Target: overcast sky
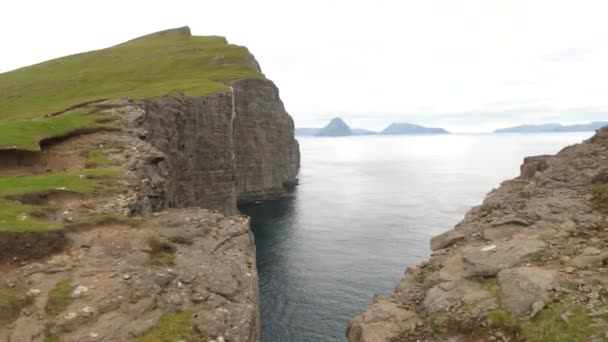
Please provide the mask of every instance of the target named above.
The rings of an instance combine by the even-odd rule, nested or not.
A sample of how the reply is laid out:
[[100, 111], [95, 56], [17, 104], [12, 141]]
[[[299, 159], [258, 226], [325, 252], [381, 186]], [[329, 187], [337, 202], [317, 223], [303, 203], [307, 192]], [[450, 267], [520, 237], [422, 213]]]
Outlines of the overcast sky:
[[279, 86], [283, 100], [299, 127], [321, 126], [334, 116], [342, 116], [351, 126], [380, 129], [392, 122], [410, 122], [444, 127], [456, 132], [481, 131], [522, 123], [558, 122], [573, 123], [608, 119], [608, 2], [604, 0], [593, 1], [525, 0], [447, 0], [387, 1], [327, 0], [323, 1], [249, 0], [181, 0], [161, 1], [126, 0], [116, 1], [20, 0], [0, 2], [2, 50], [0, 57], [0, 72], [68, 54], [106, 47], [145, 34], [164, 29], [188, 25], [196, 35], [223, 35], [232, 43], [247, 46], [259, 61], [265, 74]]

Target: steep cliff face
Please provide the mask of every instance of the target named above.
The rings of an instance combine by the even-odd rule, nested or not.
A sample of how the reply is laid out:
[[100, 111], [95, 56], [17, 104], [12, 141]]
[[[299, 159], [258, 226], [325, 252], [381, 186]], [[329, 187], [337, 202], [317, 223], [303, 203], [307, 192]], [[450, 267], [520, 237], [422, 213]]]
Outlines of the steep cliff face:
[[214, 209], [227, 214], [234, 214], [236, 210], [236, 199], [234, 175], [234, 147], [232, 95], [227, 92], [206, 97], [194, 98], [179, 97], [163, 99], [146, 100], [142, 102], [143, 115], [140, 120], [147, 141], [164, 153], [163, 162], [166, 166], [165, 190], [159, 195], [157, 190], [147, 192], [155, 207], [172, 207], [176, 208], [195, 207]]
[[526, 158], [519, 177], [504, 182], [489, 194], [480, 206], [473, 208], [455, 228], [433, 238], [430, 245], [433, 253], [429, 260], [407, 269], [405, 277], [397, 284], [394, 295], [376, 296], [366, 312], [352, 321], [346, 331], [350, 342], [411, 341], [604, 341], [607, 335], [608, 273], [606, 267], [608, 257], [608, 129], [601, 129], [592, 139], [564, 149], [556, 155]]
[[143, 113], [137, 120], [141, 128], [137, 132], [154, 146], [164, 153], [160, 167], [166, 175], [165, 190], [159, 192], [157, 188], [148, 191], [148, 199], [154, 208], [166, 206], [175, 208], [198, 207], [214, 209], [226, 214], [237, 213], [236, 204], [272, 198], [286, 195], [289, 187], [296, 183], [300, 160], [298, 143], [294, 138], [294, 122], [286, 112], [275, 85], [267, 79], [248, 79], [234, 82], [230, 91], [199, 98], [177, 97], [142, 101]]
[[297, 175], [300, 165], [299, 145], [294, 136], [294, 124], [292, 119], [286, 112], [277, 88], [271, 81], [260, 79], [249, 79], [235, 82], [233, 85], [234, 103], [235, 167], [235, 172], [237, 199], [240, 204], [268, 198], [286, 195], [286, 190], [297, 183]]
[[[227, 44], [223, 37], [194, 37], [186, 27], [145, 36], [114, 47], [67, 57], [0, 75], [0, 105], [0, 130], [10, 133], [0, 137], [0, 177], [4, 181], [0, 199], [0, 268], [4, 271], [0, 288], [0, 341], [213, 341], [258, 342], [260, 328], [258, 282], [253, 238], [248, 219], [238, 214], [237, 203], [286, 195], [288, 188], [297, 182], [299, 152], [291, 117], [286, 113], [274, 84], [262, 76], [258, 63], [245, 48]], [[32, 93], [48, 102], [30, 100]], [[53, 87], [45, 86], [53, 78]], [[76, 79], [80, 87], [72, 88]]]

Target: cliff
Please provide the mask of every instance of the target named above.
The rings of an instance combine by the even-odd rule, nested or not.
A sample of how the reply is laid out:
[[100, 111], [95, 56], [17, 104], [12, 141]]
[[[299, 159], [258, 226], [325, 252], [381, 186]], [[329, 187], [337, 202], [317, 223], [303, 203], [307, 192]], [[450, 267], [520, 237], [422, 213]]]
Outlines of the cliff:
[[[221, 37], [192, 37], [187, 27], [148, 35], [111, 48], [70, 56], [0, 75], [0, 170], [0, 266], [4, 273], [0, 287], [0, 341], [156, 341], [160, 340], [201, 341], [259, 341], [259, 296], [254, 244], [247, 217], [238, 216], [237, 203], [283, 196], [297, 181], [299, 151], [291, 117], [286, 113], [274, 83], [264, 78], [255, 59], [243, 48], [230, 45]], [[51, 74], [54, 78], [53, 88], [46, 83]], [[41, 99], [33, 100], [30, 89]]]
[[608, 258], [608, 236], [606, 232], [608, 193], [608, 129], [602, 129], [592, 138], [580, 144], [565, 148], [556, 155], [526, 158], [519, 177], [503, 182], [499, 188], [490, 192], [481, 205], [470, 210], [462, 221], [453, 229], [433, 238], [431, 242], [432, 255], [429, 260], [408, 268], [392, 295], [378, 295], [365, 313], [355, 319], [348, 325], [347, 336], [350, 341], [602, 341], [608, 336], [607, 275], [605, 263]]

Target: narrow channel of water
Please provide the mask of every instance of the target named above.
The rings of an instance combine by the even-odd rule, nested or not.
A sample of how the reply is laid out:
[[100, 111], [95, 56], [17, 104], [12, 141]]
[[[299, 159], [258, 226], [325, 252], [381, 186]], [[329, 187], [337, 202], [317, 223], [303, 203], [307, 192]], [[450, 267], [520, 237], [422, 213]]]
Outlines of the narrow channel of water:
[[471, 206], [479, 204], [487, 192], [504, 180], [518, 175], [521, 162], [524, 156], [553, 153], [568, 145], [590, 137], [593, 133], [560, 133], [562, 134], [510, 135], [365, 136], [341, 138], [300, 138], [302, 158], [301, 183], [291, 198], [247, 206], [241, 210], [252, 217], [252, 226], [256, 239], [258, 267], [260, 278], [263, 342], [316, 341], [343, 341], [347, 322], [366, 308], [375, 293], [390, 293], [407, 265], [416, 263], [428, 257], [430, 237], [454, 226]]

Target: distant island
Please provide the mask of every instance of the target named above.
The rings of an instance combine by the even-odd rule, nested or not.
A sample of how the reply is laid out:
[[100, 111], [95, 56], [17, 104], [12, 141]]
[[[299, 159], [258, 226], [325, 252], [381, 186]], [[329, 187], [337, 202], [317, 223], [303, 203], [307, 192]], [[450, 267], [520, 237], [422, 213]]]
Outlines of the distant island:
[[335, 137], [340, 136], [363, 135], [396, 135], [419, 134], [448, 134], [451, 133], [442, 128], [438, 128], [426, 127], [409, 123], [392, 123], [382, 131], [378, 132], [366, 129], [356, 128], [351, 129], [347, 123], [340, 118], [333, 118], [324, 128], [295, 128], [295, 136], [328, 136]]
[[449, 132], [442, 128], [438, 128], [426, 127], [414, 124], [406, 123], [393, 123], [379, 133], [385, 135], [420, 134], [449, 134]]
[[531, 133], [564, 132], [592, 132], [597, 130], [603, 127], [608, 126], [608, 122], [604, 121], [597, 122], [592, 122], [587, 124], [565, 125], [554, 123], [543, 124], [533, 125], [523, 125], [511, 127], [500, 129], [495, 130], [494, 133]]
[[315, 135], [318, 136], [336, 137], [339, 136], [349, 136], [353, 134], [349, 126], [340, 118], [334, 118], [323, 128], [318, 131]]

